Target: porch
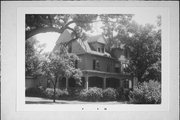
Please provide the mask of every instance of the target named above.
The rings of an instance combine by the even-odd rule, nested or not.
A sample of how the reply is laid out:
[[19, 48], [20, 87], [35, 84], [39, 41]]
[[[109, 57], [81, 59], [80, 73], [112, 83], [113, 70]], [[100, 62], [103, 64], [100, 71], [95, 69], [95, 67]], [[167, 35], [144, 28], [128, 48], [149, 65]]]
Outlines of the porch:
[[[115, 73], [104, 72], [100, 71], [90, 70], [83, 70], [82, 85], [85, 89], [88, 89], [90, 87], [97, 87], [102, 88], [104, 89], [109, 87], [114, 88], [122, 87], [128, 89], [129, 89], [133, 88], [134, 84], [133, 76], [123, 74]], [[74, 80], [71, 78], [64, 78], [58, 85], [59, 88], [65, 87], [66, 89], [70, 87], [76, 87], [76, 85], [75, 80]]]

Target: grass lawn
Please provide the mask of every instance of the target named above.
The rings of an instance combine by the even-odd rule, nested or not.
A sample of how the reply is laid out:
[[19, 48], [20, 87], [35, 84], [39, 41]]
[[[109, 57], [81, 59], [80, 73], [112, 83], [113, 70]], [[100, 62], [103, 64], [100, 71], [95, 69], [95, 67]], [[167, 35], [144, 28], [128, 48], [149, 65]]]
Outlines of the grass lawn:
[[51, 99], [42, 98], [38, 97], [26, 97], [25, 99], [25, 103], [28, 104], [123, 104], [127, 104], [126, 100], [125, 102], [123, 101], [124, 102], [117, 101], [113, 101], [99, 102], [89, 102], [85, 101], [71, 100], [57, 100], [55, 101], [57, 102], [53, 103], [53, 100]]

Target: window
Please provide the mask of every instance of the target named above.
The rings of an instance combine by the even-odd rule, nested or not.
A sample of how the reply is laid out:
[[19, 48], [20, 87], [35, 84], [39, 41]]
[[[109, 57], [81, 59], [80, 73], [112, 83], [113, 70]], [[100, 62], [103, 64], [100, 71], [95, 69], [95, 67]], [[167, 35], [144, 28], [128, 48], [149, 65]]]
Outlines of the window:
[[111, 65], [107, 64], [107, 72], [110, 72], [110, 66]]
[[98, 48], [98, 52], [101, 52], [101, 50], [102, 49]]
[[96, 66], [96, 60], [93, 60], [93, 70], [95, 70]]
[[115, 67], [115, 72], [118, 73], [120, 72], [120, 68], [119, 67]]
[[93, 70], [99, 70], [100, 69], [100, 65], [98, 60], [93, 60]]
[[102, 53], [104, 53], [104, 47], [102, 47], [101, 50]]
[[120, 73], [120, 65], [121, 67], [120, 63], [116, 63], [115, 66], [115, 71], [116, 73]]

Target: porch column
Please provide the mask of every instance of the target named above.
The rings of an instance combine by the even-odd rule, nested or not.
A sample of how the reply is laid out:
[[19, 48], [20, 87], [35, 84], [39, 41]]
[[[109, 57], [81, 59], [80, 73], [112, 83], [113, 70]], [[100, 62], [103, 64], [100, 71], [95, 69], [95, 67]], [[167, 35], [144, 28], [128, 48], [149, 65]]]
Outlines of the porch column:
[[69, 84], [69, 80], [66, 76], [66, 90], [68, 88]]
[[86, 75], [85, 78], [85, 89], [89, 90], [88, 89], [88, 75]]
[[104, 77], [103, 80], [103, 89], [107, 88], [106, 87], [106, 77]]
[[131, 90], [132, 86], [132, 80], [129, 80], [129, 87]]

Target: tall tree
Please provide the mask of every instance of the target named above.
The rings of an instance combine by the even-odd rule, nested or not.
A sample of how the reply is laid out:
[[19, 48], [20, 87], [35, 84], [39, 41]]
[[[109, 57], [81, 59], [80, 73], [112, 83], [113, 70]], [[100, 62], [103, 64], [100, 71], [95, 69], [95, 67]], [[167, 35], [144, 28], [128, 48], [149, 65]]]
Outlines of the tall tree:
[[91, 29], [91, 24], [97, 17], [97, 15], [93, 14], [27, 14], [26, 17], [26, 39], [27, 39], [39, 33], [50, 32], [55, 32], [62, 33], [67, 29], [71, 30], [74, 34], [75, 35], [73, 39], [77, 39], [79, 37], [77, 33], [76, 33], [77, 31], [71, 26], [77, 26], [85, 30], [87, 30]]
[[68, 53], [67, 48], [66, 46], [62, 45], [61, 44], [59, 50], [53, 52], [48, 55], [47, 55], [46, 59], [43, 63], [42, 70], [43, 71], [45, 76], [50, 80], [52, 84], [54, 89], [54, 93], [53, 102], [55, 102], [56, 97], [56, 89], [58, 80], [63, 78], [64, 77], [69, 78], [71, 77], [75, 79], [77, 84], [81, 84], [81, 80], [82, 74], [81, 70], [77, 68], [75, 68], [75, 62], [80, 59], [74, 54]]
[[42, 63], [43, 57], [43, 55], [41, 53], [42, 48], [43, 50], [42, 46], [38, 46], [39, 50], [36, 49], [36, 47], [38, 43], [38, 41], [32, 37], [30, 39], [26, 40], [25, 47], [25, 59], [26, 63], [25, 64], [25, 70], [26, 76], [31, 76], [36, 77], [41, 74], [40, 69]]
[[129, 25], [132, 19], [133, 15], [134, 14], [103, 14], [101, 15], [100, 16], [103, 26], [102, 27], [103, 31], [103, 35], [104, 35], [107, 41], [107, 45], [106, 48], [107, 52], [110, 52], [113, 45], [113, 47], [119, 47], [121, 44], [120, 38], [122, 41], [122, 39], [125, 40], [128, 35], [127, 34], [127, 27], [129, 27]]
[[138, 78], [139, 81], [145, 81], [150, 79], [154, 79], [160, 81], [161, 79], [161, 35], [160, 24], [161, 26], [160, 16], [158, 19], [158, 27], [154, 28], [156, 27], [153, 25], [148, 24], [144, 26], [142, 25], [137, 24], [136, 22], [131, 20], [131, 19], [133, 15], [115, 15], [111, 16], [107, 15], [103, 15], [102, 17], [104, 22], [103, 23], [104, 34], [106, 37], [108, 41], [108, 49], [110, 52], [112, 47], [118, 48], [119, 46], [123, 44], [125, 49], [129, 49], [130, 51], [130, 61], [128, 67], [124, 70], [129, 73], [130, 73]]
[[148, 24], [144, 26], [133, 23], [131, 30], [132, 30], [132, 35], [128, 41], [124, 41], [126, 44], [131, 50], [131, 57], [129, 65], [129, 67], [125, 70], [133, 74], [137, 77], [140, 82], [145, 81], [152, 79], [156, 80], [161, 81], [161, 39], [159, 38], [160, 36], [158, 32], [154, 30], [154, 26]]

